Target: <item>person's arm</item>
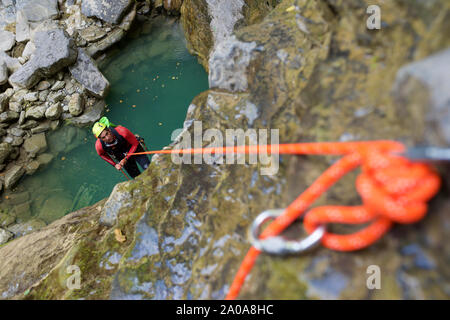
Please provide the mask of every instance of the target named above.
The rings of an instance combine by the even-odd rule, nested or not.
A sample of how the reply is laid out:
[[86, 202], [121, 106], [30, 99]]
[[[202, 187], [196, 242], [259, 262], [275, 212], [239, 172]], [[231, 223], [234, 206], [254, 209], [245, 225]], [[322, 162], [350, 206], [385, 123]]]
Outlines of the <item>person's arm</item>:
[[116, 131], [129, 143], [130, 143], [131, 147], [127, 153], [127, 156], [124, 158], [128, 160], [131, 155], [128, 155], [135, 152], [139, 144], [139, 142], [131, 131], [124, 127], [118, 126], [120, 127], [116, 127]]
[[96, 150], [98, 154], [102, 159], [106, 161], [113, 166], [115, 166], [115, 163], [112, 159], [104, 150], [100, 141], [97, 139], [95, 146]]

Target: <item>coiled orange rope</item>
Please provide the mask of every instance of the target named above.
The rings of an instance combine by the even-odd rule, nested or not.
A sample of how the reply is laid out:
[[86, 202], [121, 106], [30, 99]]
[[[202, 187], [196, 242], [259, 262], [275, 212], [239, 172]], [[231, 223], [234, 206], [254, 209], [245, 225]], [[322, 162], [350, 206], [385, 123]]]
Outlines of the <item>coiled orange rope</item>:
[[[358, 224], [372, 222], [369, 226], [353, 234], [347, 235], [340, 235], [325, 233], [321, 241], [324, 246], [332, 250], [345, 251], [359, 250], [372, 244], [389, 230], [393, 222], [402, 223], [413, 223], [423, 218], [427, 210], [426, 202], [436, 194], [440, 187], [440, 178], [432, 168], [424, 163], [412, 162], [398, 155], [406, 150], [404, 144], [392, 141], [369, 141], [367, 142], [310, 143], [285, 144], [261, 146], [241, 146], [233, 147], [151, 151], [145, 153], [211, 153], [253, 153], [264, 152], [271, 153], [273, 149], [281, 154], [343, 155], [344, 156], [331, 166], [293, 202], [285, 209], [284, 213], [274, 220], [261, 234], [261, 239], [277, 235], [303, 214], [322, 194], [348, 172], [360, 166], [362, 170], [356, 181], [356, 188], [362, 199], [363, 205], [354, 207], [342, 206], [326, 206], [312, 209], [305, 215], [304, 224], [306, 231], [310, 234], [320, 225], [331, 223]], [[260, 251], [252, 246], [244, 258], [225, 299], [236, 299], [246, 277], [250, 272]]]

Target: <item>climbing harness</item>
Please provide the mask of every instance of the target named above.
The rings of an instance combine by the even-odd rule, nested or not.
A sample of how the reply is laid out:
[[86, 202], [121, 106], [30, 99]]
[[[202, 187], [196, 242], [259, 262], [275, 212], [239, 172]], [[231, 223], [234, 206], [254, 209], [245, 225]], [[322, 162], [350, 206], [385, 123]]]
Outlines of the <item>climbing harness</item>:
[[[372, 244], [384, 235], [394, 223], [413, 223], [423, 218], [427, 210], [426, 202], [436, 194], [440, 187], [440, 178], [433, 168], [424, 162], [413, 162], [404, 157], [410, 155], [412, 159], [429, 160], [449, 160], [450, 151], [438, 148], [418, 148], [408, 149], [399, 142], [380, 140], [382, 141], [352, 142], [299, 143], [292, 144], [240, 146], [216, 148], [200, 148], [176, 150], [163, 150], [134, 153], [135, 154], [191, 154], [198, 153], [219, 154], [234, 153], [270, 153], [273, 147], [281, 154], [314, 155], [338, 155], [343, 156], [326, 170], [295, 200], [285, 209], [271, 210], [265, 211], [257, 217], [250, 230], [250, 237], [252, 244], [239, 269], [230, 288], [226, 299], [235, 299], [252, 268], [258, 255], [262, 252], [277, 254], [288, 254], [302, 252], [309, 249], [319, 242], [325, 247], [339, 251], [352, 251], [362, 249]], [[298, 241], [286, 240], [278, 236], [281, 232], [302, 215], [321, 195], [346, 174], [361, 165], [361, 173], [356, 180], [356, 188], [362, 199], [363, 204], [359, 206], [324, 206], [311, 209], [304, 215], [304, 227], [309, 235], [306, 239]], [[326, 223], [360, 224], [369, 222], [372, 224], [355, 233], [346, 235], [339, 235], [326, 232]], [[275, 220], [258, 236], [260, 226], [271, 218]]]
[[145, 143], [144, 138], [140, 136], [137, 134], [135, 134], [135, 136], [137, 140], [140, 144], [143, 149], [143, 150], [148, 151], [148, 149]]

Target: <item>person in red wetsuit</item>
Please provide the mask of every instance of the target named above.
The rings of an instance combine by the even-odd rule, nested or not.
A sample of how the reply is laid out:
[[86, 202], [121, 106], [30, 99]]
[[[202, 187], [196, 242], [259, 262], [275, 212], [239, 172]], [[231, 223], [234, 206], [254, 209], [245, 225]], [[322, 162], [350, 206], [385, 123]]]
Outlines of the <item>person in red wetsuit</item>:
[[131, 153], [144, 151], [139, 142], [131, 131], [122, 126], [117, 126], [116, 128], [108, 127], [102, 123], [98, 122], [94, 124], [93, 131], [94, 135], [98, 138], [95, 145], [96, 151], [100, 157], [112, 165], [118, 170], [125, 169], [133, 179], [141, 173], [137, 165], [137, 162], [144, 170], [149, 166], [150, 162], [147, 155], [140, 155], [130, 156]]

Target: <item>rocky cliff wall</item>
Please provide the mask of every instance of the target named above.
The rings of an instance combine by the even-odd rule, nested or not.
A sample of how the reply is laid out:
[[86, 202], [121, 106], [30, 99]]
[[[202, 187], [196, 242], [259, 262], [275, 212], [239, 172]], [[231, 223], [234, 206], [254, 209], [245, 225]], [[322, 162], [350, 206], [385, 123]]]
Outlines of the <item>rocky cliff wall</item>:
[[[366, 30], [368, 1], [284, 0], [273, 9], [256, 14], [257, 18], [236, 28], [219, 42], [214, 41], [214, 29], [195, 37], [195, 27], [206, 28], [214, 24], [205, 2], [184, 0], [181, 12], [191, 48], [209, 71], [210, 90], [200, 94], [191, 103], [183, 129], [193, 135], [196, 120], [202, 121], [203, 129], [279, 128], [280, 142], [392, 139], [411, 145], [423, 143], [449, 146], [446, 121], [449, 113], [447, 90], [437, 84], [448, 81], [448, 60], [450, 8], [447, 1], [391, 1], [378, 3], [382, 9], [382, 30]], [[247, 231], [254, 218], [267, 208], [284, 208], [316, 178], [336, 158], [309, 156], [282, 156], [277, 175], [261, 175], [262, 165], [187, 164], [177, 165], [166, 155], [155, 156], [149, 169], [134, 181], [117, 185], [108, 201], [84, 210], [90, 217], [101, 222], [71, 243], [63, 258], [58, 257], [39, 271], [27, 267], [1, 274], [0, 289], [4, 298], [55, 299], [65, 298], [156, 299], [220, 299], [224, 297], [249, 246]], [[431, 201], [428, 214], [422, 221], [413, 225], [397, 225], [384, 237], [369, 248], [356, 252], [342, 253], [320, 248], [307, 255], [281, 258], [264, 255], [259, 258], [239, 297], [253, 299], [339, 299], [448, 299], [448, 249], [449, 203], [448, 185], [444, 185], [438, 196]], [[354, 189], [354, 173], [333, 187], [317, 204], [359, 204], [360, 200]], [[382, 273], [381, 290], [368, 290], [366, 286], [368, 265], [379, 265]], [[70, 275], [66, 271], [66, 265], [79, 265], [82, 276], [81, 289], [70, 290], [64, 284]], [[29, 234], [0, 248], [0, 257], [32, 239]], [[24, 273], [35, 281], [19, 282], [16, 274]], [[333, 231], [350, 232], [346, 226], [330, 226]], [[290, 233], [302, 232], [301, 224], [294, 224]], [[447, 173], [446, 167], [438, 167], [444, 177]]]

